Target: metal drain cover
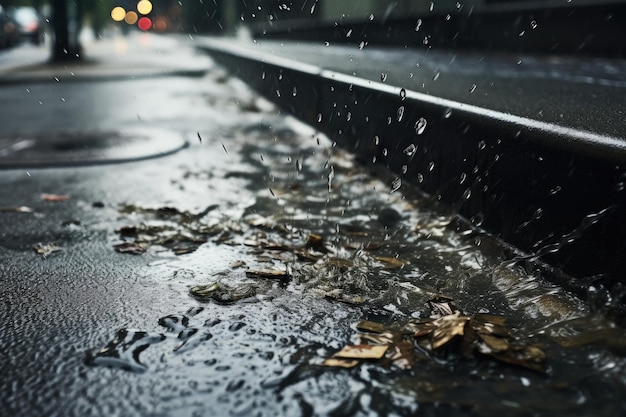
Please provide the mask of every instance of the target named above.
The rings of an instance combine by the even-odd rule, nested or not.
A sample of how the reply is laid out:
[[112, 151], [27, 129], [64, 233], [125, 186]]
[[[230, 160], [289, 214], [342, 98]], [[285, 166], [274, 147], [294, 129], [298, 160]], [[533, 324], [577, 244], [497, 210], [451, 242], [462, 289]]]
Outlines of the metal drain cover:
[[121, 163], [159, 157], [175, 153], [188, 145], [180, 133], [161, 129], [143, 128], [136, 128], [116, 131], [91, 132], [81, 131], [42, 133], [31, 135], [18, 135], [11, 137], [0, 137], [0, 169], [44, 167], [62, 167], [88, 165]]

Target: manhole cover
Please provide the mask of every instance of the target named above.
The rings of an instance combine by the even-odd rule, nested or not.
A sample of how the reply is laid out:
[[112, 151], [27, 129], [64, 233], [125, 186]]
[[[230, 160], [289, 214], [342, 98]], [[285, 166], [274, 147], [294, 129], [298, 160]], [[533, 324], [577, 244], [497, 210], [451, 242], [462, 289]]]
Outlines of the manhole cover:
[[180, 133], [158, 129], [148, 129], [143, 128], [118, 131], [94, 132], [58, 132], [47, 134], [24, 135], [9, 137], [0, 137], [0, 168], [59, 167], [127, 162], [169, 155], [182, 149], [188, 145]]

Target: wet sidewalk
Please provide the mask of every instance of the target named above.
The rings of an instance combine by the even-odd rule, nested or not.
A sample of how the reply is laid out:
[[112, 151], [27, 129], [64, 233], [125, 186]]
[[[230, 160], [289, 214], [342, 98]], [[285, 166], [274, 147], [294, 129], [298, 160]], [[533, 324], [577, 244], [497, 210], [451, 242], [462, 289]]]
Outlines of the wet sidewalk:
[[[115, 53], [117, 40], [108, 40], [84, 52], [92, 64], [67, 67], [37, 66], [0, 75], [0, 141], [0, 335], [0, 408], [9, 416], [97, 416], [105, 414], [133, 416], [262, 415], [273, 416], [380, 415], [527, 415], [568, 414], [621, 415], [624, 411], [624, 334], [602, 315], [611, 301], [598, 294], [591, 306], [555, 286], [496, 242], [377, 166], [362, 166], [325, 136], [287, 116], [193, 49], [193, 44], [181, 38], [140, 35], [125, 39], [125, 53]], [[512, 365], [477, 350], [478, 340], [468, 341], [470, 356], [460, 355], [457, 344], [438, 339], [444, 348], [441, 352], [415, 338], [434, 314], [444, 315], [448, 309], [458, 309], [450, 340], [458, 340], [459, 324], [506, 317], [508, 335], [493, 346], [515, 342], [521, 351], [535, 354]], [[388, 356], [349, 362], [327, 362], [345, 347], [360, 343], [384, 345]], [[364, 319], [377, 323], [367, 331], [356, 325]]]

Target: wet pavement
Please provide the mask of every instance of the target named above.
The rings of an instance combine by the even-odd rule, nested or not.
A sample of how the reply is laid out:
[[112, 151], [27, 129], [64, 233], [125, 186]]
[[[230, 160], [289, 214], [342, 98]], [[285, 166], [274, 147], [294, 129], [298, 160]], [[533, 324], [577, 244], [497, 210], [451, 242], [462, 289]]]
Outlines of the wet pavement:
[[[287, 116], [202, 55], [195, 54], [190, 40], [142, 34], [105, 41], [92, 49], [92, 69], [41, 67], [0, 74], [2, 114], [0, 118], [0, 162], [20, 159], [20, 167], [0, 172], [0, 351], [0, 408], [10, 415], [93, 416], [105, 414], [127, 416], [270, 415], [301, 416], [430, 415], [619, 415], [624, 413], [626, 335], [606, 317], [619, 293], [592, 292], [589, 304], [550, 284], [538, 269], [389, 173], [361, 165], [321, 134]], [[412, 325], [433, 315], [431, 301], [446, 296], [465, 316], [502, 315], [519, 343], [540, 348], [546, 355], [545, 372], [491, 360], [487, 354], [464, 356], [453, 349], [434, 352], [414, 341]], [[360, 339], [355, 325], [365, 319], [380, 323], [408, 341], [410, 354], [393, 341], [401, 356], [387, 363], [367, 360], [350, 369], [322, 365], [325, 359]], [[73, 166], [44, 168], [41, 154], [26, 152], [48, 137], [81, 140], [85, 147], [53, 146], [54, 161], [68, 160]], [[111, 131], [133, 143], [141, 133], [157, 143], [142, 146], [173, 151], [150, 154], [123, 146], [115, 158], [106, 156]], [[80, 156], [98, 151], [93, 141], [102, 145], [101, 158], [78, 167]], [[114, 54], [121, 66], [99, 64], [103, 51]]]

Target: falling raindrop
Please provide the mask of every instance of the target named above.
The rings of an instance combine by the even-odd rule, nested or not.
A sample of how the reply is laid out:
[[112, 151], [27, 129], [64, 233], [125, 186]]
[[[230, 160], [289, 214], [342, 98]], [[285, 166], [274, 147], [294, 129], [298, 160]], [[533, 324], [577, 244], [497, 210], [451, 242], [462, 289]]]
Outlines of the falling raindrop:
[[297, 172], [301, 172], [303, 168], [302, 163], [300, 159], [296, 160], [296, 168]]
[[380, 78], [382, 82], [386, 82], [387, 78], [387, 74], [385, 73], [381, 73]]
[[401, 100], [405, 100], [406, 96], [406, 90], [403, 88], [402, 87], [399, 93]]
[[466, 180], [467, 178], [467, 174], [464, 172], [460, 174], [459, 180], [459, 184], [463, 184]]
[[365, 47], [366, 43], [365, 41], [361, 41], [359, 45], [358, 49], [361, 50]]
[[451, 108], [447, 108], [446, 110], [445, 108], [444, 114], [444, 118], [447, 119], [451, 117], [452, 115], [452, 110]]
[[397, 111], [397, 121], [400, 122], [401, 122], [404, 114], [404, 110], [405, 110], [404, 106], [400, 106]]
[[469, 92], [472, 93], [476, 90], [477, 86], [476, 84], [472, 84], [469, 89]]
[[320, 113], [318, 113], [317, 120], [318, 124], [319, 123], [322, 121], [322, 114]]
[[369, 19], [370, 21], [374, 20], [374, 14], [370, 14]]
[[380, 140], [379, 136], [375, 135], [377, 136], [374, 136], [374, 141], [375, 145], [377, 145], [378, 146], [380, 142]]
[[297, 88], [295, 86], [293, 87], [292, 96], [296, 97], [294, 96], [297, 96]]
[[525, 31], [521, 31], [518, 35], [520, 37], [524, 36], [525, 35]]
[[418, 135], [419, 135], [423, 134], [426, 128], [427, 124], [427, 122], [425, 118], [421, 117], [416, 123], [415, 126], [415, 130]]
[[409, 146], [405, 148], [403, 152], [408, 156], [411, 157], [413, 157], [416, 152], [417, 148], [416, 147], [414, 144], [410, 144]]
[[530, 24], [530, 25], [532, 29], [536, 29], [538, 25], [536, 21], [534, 20], [532, 20]]
[[351, 112], [347, 112], [346, 119], [346, 121], [350, 121], [352, 116]]
[[429, 10], [431, 13], [434, 9], [434, 2], [430, 2]]
[[390, 115], [387, 119], [387, 124], [390, 125], [391, 125], [392, 121], [392, 117]]
[[400, 178], [396, 177], [392, 182], [392, 187], [390, 191], [392, 193], [396, 191], [401, 188], [402, 184], [402, 182]]
[[483, 140], [482, 140], [478, 143], [478, 147], [480, 151], [481, 150], [485, 149], [486, 145], [485, 141]]
[[388, 155], [388, 151], [387, 148], [383, 148], [383, 153], [382, 151], [383, 156], [387, 156]]
[[420, 173], [418, 173], [417, 176], [418, 183], [423, 183], [424, 179], [424, 176]]
[[435, 167], [435, 163], [434, 161], [430, 161], [427, 165], [427, 168], [429, 172], [432, 172], [433, 171]]
[[281, 97], [280, 92], [279, 90], [276, 90], [276, 93], [277, 97]]
[[329, 47], [330, 46], [330, 42], [329, 41], [325, 41], [324, 43], [326, 47]]
[[416, 32], [419, 31], [422, 24], [422, 20], [420, 19], [418, 19], [416, 25], [415, 30]]
[[347, 38], [351, 37], [353, 30], [351, 29], [347, 32], [346, 37]]
[[471, 193], [471, 188], [468, 188], [464, 190], [463, 195], [463, 199], [465, 200], [469, 200], [471, 196], [472, 192]]
[[402, 166], [401, 170], [403, 174], [406, 174], [408, 170], [408, 166], [406, 164]]
[[437, 81], [440, 76], [440, 72], [436, 72], [432, 79], [434, 80], [432, 81]]
[[328, 192], [332, 192], [332, 183], [334, 176], [334, 167], [332, 166], [330, 166], [330, 168], [328, 176]]
[[229, 153], [227, 149], [223, 143], [222, 144], [223, 150], [224, 150], [227, 155]]

